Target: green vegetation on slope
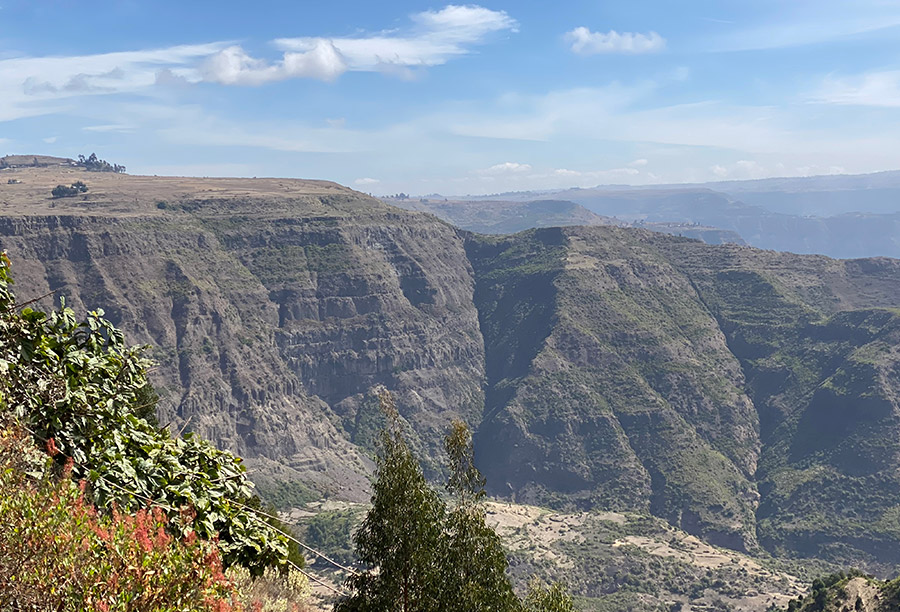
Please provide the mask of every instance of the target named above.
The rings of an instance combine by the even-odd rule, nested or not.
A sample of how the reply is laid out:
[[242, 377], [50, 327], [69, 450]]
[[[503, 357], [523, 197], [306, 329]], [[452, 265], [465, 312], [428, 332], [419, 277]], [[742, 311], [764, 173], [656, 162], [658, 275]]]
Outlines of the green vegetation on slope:
[[[856, 262], [837, 262], [823, 258], [805, 258], [803, 266], [785, 267], [782, 255], [734, 248], [732, 261], [724, 261], [720, 254], [692, 244], [690, 249], [667, 249], [695, 283], [728, 339], [728, 345], [746, 372], [748, 390], [759, 414], [762, 449], [757, 476], [761, 498], [757, 516], [760, 543], [775, 554], [818, 558], [846, 565], [859, 565], [891, 575], [900, 564], [900, 494], [900, 479], [896, 472], [898, 452], [897, 399], [900, 388], [897, 377], [900, 318], [893, 308], [900, 300], [883, 289], [886, 278], [859, 276]], [[834, 289], [854, 282], [866, 287], [845, 297], [833, 294]], [[688, 257], [706, 251], [707, 258]]]
[[[756, 461], [755, 417], [751, 404], [735, 384], [740, 372], [700, 301], [691, 295], [690, 284], [680, 279], [663, 258], [626, 239], [630, 235], [621, 231], [622, 242], [590, 241], [589, 230], [574, 229], [524, 233], [504, 240], [505, 251], [520, 254], [521, 261], [469, 248], [483, 290], [476, 289], [488, 364], [511, 353], [505, 335], [518, 336], [534, 344], [505, 382], [507, 394], [487, 394], [486, 415], [491, 415], [479, 432], [479, 456], [494, 491], [503, 492], [504, 481], [524, 501], [637, 510], [649, 509], [686, 529], [738, 548], [753, 546], [752, 487], [747, 480]], [[527, 328], [507, 313], [542, 312], [543, 334]], [[519, 275], [518, 284], [527, 288], [501, 311], [493, 304], [514, 286], [508, 278]], [[534, 272], [534, 261], [541, 262], [553, 251], [555, 265]], [[487, 284], [494, 276], [502, 282]], [[539, 278], [545, 287], [533, 286]], [[491, 343], [492, 334], [502, 340]]]
[[[545, 234], [529, 232], [503, 239], [470, 239], [476, 246], [484, 243], [502, 246], [469, 248], [478, 283], [475, 295], [485, 336], [486, 364], [504, 362], [523, 338], [533, 344], [512, 375], [489, 380], [484, 422], [478, 432], [478, 455], [494, 492], [523, 501], [569, 507], [647, 510], [713, 543], [753, 551], [758, 542], [772, 553], [860, 565], [889, 574], [900, 561], [898, 455], [897, 403], [898, 321], [898, 269], [889, 262], [848, 262], [764, 252], [736, 246], [714, 247], [689, 240], [613, 228], [571, 228]], [[543, 261], [551, 243], [556, 249], [552, 276], [526, 263]], [[522, 313], [541, 312], [542, 330], [523, 325]], [[515, 296], [510, 287], [533, 287]], [[504, 252], [525, 254], [516, 259], [501, 257]]]

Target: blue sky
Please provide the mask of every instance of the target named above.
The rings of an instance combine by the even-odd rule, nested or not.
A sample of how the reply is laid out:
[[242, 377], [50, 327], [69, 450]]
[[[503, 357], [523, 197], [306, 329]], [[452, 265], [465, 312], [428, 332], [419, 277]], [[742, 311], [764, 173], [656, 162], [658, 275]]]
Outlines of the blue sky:
[[69, 155], [92, 152], [142, 174], [281, 176], [331, 179], [371, 193], [468, 194], [618, 183], [648, 184], [900, 169], [900, 0], [726, 0], [488, 1], [472, 4], [384, 1], [281, 2], [139, 1], [0, 0], [0, 152]]

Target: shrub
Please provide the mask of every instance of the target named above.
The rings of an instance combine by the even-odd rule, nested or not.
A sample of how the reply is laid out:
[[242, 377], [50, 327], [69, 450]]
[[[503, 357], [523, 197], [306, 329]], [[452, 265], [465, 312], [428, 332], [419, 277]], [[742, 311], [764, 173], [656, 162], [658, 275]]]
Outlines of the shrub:
[[71, 197], [77, 195], [79, 192], [77, 188], [60, 184], [52, 189], [51, 193], [54, 198]]
[[[191, 434], [175, 439], [140, 416], [148, 397], [147, 371], [152, 363], [143, 356], [144, 347], [126, 347], [123, 334], [103, 317], [103, 311], [90, 312], [84, 321], [78, 321], [73, 311], [64, 305], [50, 314], [24, 307], [20, 312], [10, 288], [9, 259], [0, 252], [0, 414], [12, 415], [33, 432], [35, 443], [53, 442], [57, 463], [73, 459], [73, 477], [88, 481], [86, 493], [93, 504], [108, 511], [116, 505], [124, 511], [135, 511], [147, 505], [149, 499], [166, 509], [170, 530], [185, 537], [189, 532], [217, 542], [225, 567], [240, 563], [256, 575], [273, 566], [285, 567], [292, 553], [285, 537], [276, 531], [277, 521], [260, 518], [251, 508], [258, 504], [240, 459]], [[193, 514], [186, 518], [186, 508]]]
[[80, 193], [86, 193], [88, 189], [87, 185], [81, 181], [77, 181], [68, 186], [60, 184], [51, 190], [51, 194], [54, 198], [71, 197], [78, 195]]
[[42, 458], [23, 431], [7, 422], [0, 430], [0, 555], [0, 609], [78, 611], [85, 609], [107, 611], [212, 611], [231, 610], [236, 593], [230, 580], [225, 576], [217, 547], [214, 543], [197, 538], [192, 530], [183, 537], [173, 537], [168, 530], [168, 519], [159, 508], [139, 510], [133, 515], [115, 510], [109, 515], [98, 514], [84, 496], [84, 484], [77, 487], [69, 477], [70, 469], [65, 469], [61, 479], [49, 471], [46, 455]]

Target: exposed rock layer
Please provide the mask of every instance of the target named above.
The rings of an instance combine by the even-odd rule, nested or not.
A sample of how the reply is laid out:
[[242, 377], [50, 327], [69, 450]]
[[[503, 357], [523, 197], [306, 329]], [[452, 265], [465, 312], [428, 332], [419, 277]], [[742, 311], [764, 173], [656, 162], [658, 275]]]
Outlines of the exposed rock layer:
[[[264, 489], [289, 480], [349, 499], [366, 498], [370, 453], [381, 417], [369, 393], [379, 384], [391, 389], [432, 475], [440, 470], [441, 436], [451, 418], [463, 418], [476, 428], [477, 456], [493, 493], [560, 507], [648, 511], [708, 541], [739, 549], [814, 556], [886, 570], [900, 563], [900, 317], [900, 261], [881, 259], [843, 261], [762, 251], [735, 245], [711, 246], [672, 236], [615, 227], [548, 228], [496, 239], [466, 234], [426, 214], [403, 211], [330, 183], [279, 180], [193, 179], [85, 175], [72, 170], [16, 170], [23, 184], [0, 186], [0, 246], [10, 252], [24, 300], [55, 290], [77, 309], [103, 307], [133, 341], [153, 345], [163, 421], [193, 429], [246, 457]], [[51, 200], [48, 186], [82, 177], [91, 187], [87, 199]]]

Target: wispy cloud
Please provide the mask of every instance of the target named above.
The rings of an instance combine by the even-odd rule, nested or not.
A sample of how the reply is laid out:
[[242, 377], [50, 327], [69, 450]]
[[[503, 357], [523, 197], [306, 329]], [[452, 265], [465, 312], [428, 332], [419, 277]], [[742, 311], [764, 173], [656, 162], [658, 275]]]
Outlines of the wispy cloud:
[[900, 108], [900, 71], [881, 71], [868, 73], [846, 78], [837, 78], [830, 76], [825, 79], [820, 89], [811, 96], [811, 101], [831, 104], [842, 105]]
[[581, 179], [579, 182], [583, 183], [585, 179], [589, 182], [626, 179], [640, 174], [639, 170], [630, 167], [628, 168], [617, 168], [601, 170], [582, 171], [578, 171], [566, 169], [555, 169], [552, 174], [557, 177], [564, 177], [568, 179]]
[[118, 133], [128, 133], [132, 132], [136, 129], [135, 126], [127, 124], [104, 124], [100, 125], [86, 126], [82, 128], [83, 131], [99, 133], [117, 132]]
[[900, 26], [900, 4], [893, 0], [857, 0], [850, 2], [843, 0], [796, 1], [788, 3], [782, 2], [760, 3], [758, 14], [763, 22], [726, 30], [711, 43], [711, 51], [740, 51], [774, 49], [805, 46], [832, 42]]
[[833, 166], [809, 165], [792, 167], [782, 162], [768, 165], [752, 160], [739, 160], [733, 163], [725, 165], [715, 164], [708, 169], [714, 180], [741, 180], [791, 176], [815, 176], [845, 174], [847, 170], [841, 166]]
[[605, 33], [599, 32], [593, 32], [586, 27], [580, 26], [566, 33], [564, 37], [573, 52], [582, 55], [590, 55], [611, 53], [630, 54], [641, 54], [658, 52], [665, 48], [666, 40], [657, 33], [652, 31], [646, 34], [627, 32], [620, 33], [613, 30]]
[[158, 49], [77, 56], [55, 57], [21, 57], [0, 60], [0, 121], [52, 113], [62, 109], [61, 100], [82, 96], [132, 93], [150, 88], [156, 83], [158, 72], [165, 69], [184, 78], [198, 80], [199, 76], [193, 68], [197, 61], [221, 50], [225, 46], [222, 42], [198, 45], [184, 45]]
[[[350, 70], [369, 71], [379, 71], [387, 64], [414, 67], [442, 65], [454, 57], [471, 53], [471, 47], [484, 42], [489, 34], [502, 31], [515, 31], [518, 23], [504, 11], [495, 11], [477, 6], [462, 6], [450, 5], [439, 11], [428, 11], [411, 16], [414, 26], [410, 32], [402, 34], [396, 32], [368, 36], [328, 39], [335, 47], [345, 60]], [[284, 51], [307, 52], [322, 42], [321, 38], [282, 38], [274, 41], [276, 46]]]
[[332, 81], [349, 71], [380, 72], [406, 78], [415, 77], [415, 70], [445, 63], [453, 58], [470, 53], [493, 33], [516, 30], [517, 22], [504, 11], [496, 11], [473, 5], [448, 5], [442, 9], [414, 14], [405, 32], [394, 32], [347, 38], [308, 37], [279, 39], [273, 42], [282, 54], [277, 60], [253, 57], [239, 45], [227, 42], [174, 46], [166, 48], [76, 56], [23, 57], [0, 59], [0, 121], [4, 121], [65, 111], [68, 107], [66, 100], [87, 96], [150, 93], [158, 86], [183, 86], [206, 81], [225, 85], [253, 86], [275, 81], [302, 78]]
[[373, 186], [381, 183], [380, 179], [366, 177], [364, 178], [359, 178], [354, 180], [354, 184], [358, 186]]

